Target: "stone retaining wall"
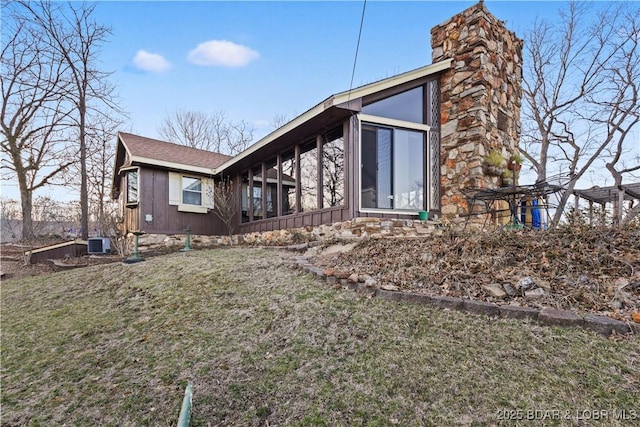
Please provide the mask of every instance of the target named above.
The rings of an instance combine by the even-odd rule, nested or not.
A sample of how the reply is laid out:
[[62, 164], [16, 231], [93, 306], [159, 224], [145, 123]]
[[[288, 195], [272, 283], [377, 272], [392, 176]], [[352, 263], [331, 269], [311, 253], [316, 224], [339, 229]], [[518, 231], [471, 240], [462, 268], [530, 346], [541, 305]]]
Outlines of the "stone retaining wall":
[[[358, 239], [368, 237], [426, 237], [435, 233], [441, 233], [444, 226], [440, 221], [400, 220], [393, 220], [365, 217], [359, 217], [348, 221], [325, 225], [304, 227], [285, 230], [249, 233], [240, 235], [224, 236], [191, 235], [191, 247], [195, 249], [233, 244], [245, 244], [275, 246], [283, 246], [315, 241], [323, 241], [335, 239]], [[171, 248], [186, 247], [186, 235], [145, 234], [139, 237], [139, 251], [141, 252]], [[133, 252], [133, 234], [127, 237], [129, 251]]]
[[549, 326], [576, 327], [583, 327], [593, 330], [602, 335], [640, 333], [640, 324], [632, 322], [627, 323], [604, 316], [593, 314], [580, 315], [568, 310], [560, 310], [552, 308], [533, 308], [514, 305], [503, 305], [470, 299], [417, 293], [401, 291], [396, 286], [380, 284], [366, 274], [354, 274], [348, 275], [332, 269], [326, 269], [314, 266], [306, 256], [297, 256], [296, 261], [297, 266], [305, 271], [334, 286], [341, 286], [369, 296], [388, 300], [427, 305], [440, 308], [460, 311], [493, 317], [510, 318], [530, 321]]

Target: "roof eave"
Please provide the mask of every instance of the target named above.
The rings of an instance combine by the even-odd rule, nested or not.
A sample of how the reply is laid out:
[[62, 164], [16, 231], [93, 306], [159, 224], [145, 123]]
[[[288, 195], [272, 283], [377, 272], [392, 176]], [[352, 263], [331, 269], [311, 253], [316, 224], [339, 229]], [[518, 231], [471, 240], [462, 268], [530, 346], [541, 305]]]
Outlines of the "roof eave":
[[349, 102], [375, 92], [381, 91], [416, 79], [443, 71], [451, 67], [452, 59], [447, 59], [442, 61], [388, 78], [353, 89], [335, 94], [327, 98], [304, 113], [266, 136], [245, 150], [214, 169], [215, 174], [219, 173], [261, 149], [270, 143], [332, 107], [341, 106], [339, 107], [349, 109], [360, 104]]
[[131, 164], [155, 166], [170, 169], [178, 170], [200, 174], [205, 175], [212, 175], [216, 174], [216, 169], [179, 163], [165, 161], [139, 156], [130, 156]]

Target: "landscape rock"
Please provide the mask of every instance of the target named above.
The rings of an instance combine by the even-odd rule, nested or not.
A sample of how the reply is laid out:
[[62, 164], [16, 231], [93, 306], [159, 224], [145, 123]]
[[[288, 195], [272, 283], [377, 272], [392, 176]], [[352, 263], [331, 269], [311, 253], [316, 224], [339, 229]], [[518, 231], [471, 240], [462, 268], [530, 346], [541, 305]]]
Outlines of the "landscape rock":
[[309, 258], [314, 257], [318, 255], [318, 248], [316, 247], [311, 247], [305, 252], [304, 256], [307, 258]]
[[515, 297], [517, 294], [517, 290], [509, 283], [504, 283], [502, 286], [505, 291], [509, 297]]
[[604, 316], [591, 314], [584, 317], [585, 326], [603, 335], [609, 335], [614, 332], [620, 334], [625, 334], [631, 331], [629, 325], [624, 322]]
[[359, 274], [358, 277], [358, 282], [363, 283], [364, 283], [368, 280], [372, 277], [366, 274]]
[[538, 322], [549, 325], [566, 326], [582, 326], [584, 322], [582, 317], [570, 311], [566, 310], [560, 310], [549, 308], [543, 308], [540, 312], [538, 316]]
[[397, 286], [388, 284], [384, 284], [380, 286], [381, 289], [389, 291], [398, 291], [401, 289]]
[[463, 309], [468, 312], [472, 313], [481, 314], [489, 316], [499, 316], [500, 312], [499, 306], [495, 304], [482, 301], [470, 300], [463, 300]]
[[510, 304], [511, 305], [504, 305], [500, 306], [500, 316], [506, 318], [537, 320], [539, 314], [539, 310], [532, 308], [528, 307], [524, 307]]
[[535, 288], [537, 289], [528, 290], [524, 292], [524, 296], [525, 298], [530, 300], [537, 299], [541, 298], [545, 296], [545, 292], [544, 289], [540, 288]]
[[358, 274], [354, 273], [350, 275], [349, 275], [347, 279], [348, 282], [353, 283], [357, 283], [359, 280]]
[[375, 279], [371, 278], [367, 278], [364, 283], [365, 286], [368, 287], [375, 287], [377, 283], [377, 282]]
[[336, 270], [335, 273], [336, 278], [341, 280], [342, 279], [346, 279], [351, 275], [347, 272]]
[[536, 285], [535, 281], [530, 277], [527, 277], [520, 279], [517, 284], [516, 287], [523, 295], [525, 291], [526, 291], [534, 288]]
[[339, 253], [343, 253], [351, 251], [356, 245], [358, 243], [354, 242], [347, 244], [343, 245], [339, 244], [332, 245], [327, 247], [322, 250], [322, 254], [325, 255]]
[[497, 283], [492, 283], [488, 285], [482, 285], [482, 289], [486, 291], [489, 295], [495, 298], [504, 299], [507, 295], [507, 294], [501, 285]]
[[332, 268], [328, 268], [323, 270], [324, 275], [328, 277], [331, 276], [335, 276], [336, 270]]

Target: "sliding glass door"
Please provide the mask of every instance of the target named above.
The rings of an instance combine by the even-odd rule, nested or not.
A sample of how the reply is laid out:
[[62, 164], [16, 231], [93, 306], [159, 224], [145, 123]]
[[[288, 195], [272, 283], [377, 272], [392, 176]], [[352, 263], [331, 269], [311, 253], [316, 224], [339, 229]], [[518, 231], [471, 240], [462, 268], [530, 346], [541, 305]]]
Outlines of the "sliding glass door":
[[373, 209], [419, 211], [425, 208], [424, 194], [425, 170], [425, 154], [426, 140], [425, 133], [421, 131], [394, 128], [367, 124], [362, 126], [361, 153], [361, 208], [366, 209]]

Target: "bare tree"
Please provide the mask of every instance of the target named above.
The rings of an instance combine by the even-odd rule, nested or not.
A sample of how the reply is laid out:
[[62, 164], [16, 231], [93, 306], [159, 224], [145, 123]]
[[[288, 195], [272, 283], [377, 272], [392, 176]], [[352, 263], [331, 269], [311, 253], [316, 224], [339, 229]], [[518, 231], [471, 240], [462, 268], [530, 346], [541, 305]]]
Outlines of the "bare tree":
[[3, 16], [3, 38], [6, 42], [1, 53], [2, 71], [0, 75], [0, 85], [2, 89], [2, 108], [0, 112], [0, 120], [2, 128], [2, 139], [0, 145], [4, 159], [1, 167], [3, 179], [17, 178], [20, 193], [23, 224], [22, 240], [31, 240], [34, 236], [32, 217], [34, 192], [53, 181], [75, 161], [74, 151], [66, 144], [69, 117], [71, 108], [64, 96], [69, 88], [66, 78], [68, 67], [51, 47], [46, 33], [40, 27], [32, 25], [26, 17], [23, 10], [13, 4], [7, 4], [2, 7], [12, 7]]
[[271, 128], [275, 130], [281, 127], [290, 121], [289, 120], [286, 114], [275, 114], [271, 120], [270, 123]]
[[253, 130], [247, 122], [243, 121], [235, 123], [228, 120], [224, 111], [218, 111], [210, 114], [194, 111], [177, 110], [166, 116], [158, 130], [162, 138], [168, 141], [191, 147], [225, 154], [234, 155], [244, 150], [251, 144], [253, 137]]
[[[630, 5], [597, 5], [603, 8], [595, 19], [590, 20], [587, 12], [592, 5], [570, 2], [566, 10], [559, 11], [560, 21], [555, 26], [545, 21], [538, 21], [526, 36], [525, 47], [526, 51], [524, 87], [523, 132], [524, 154], [537, 174], [537, 181], [547, 181], [550, 167], [566, 174], [568, 178], [559, 197], [559, 204], [553, 219], [554, 224], [558, 222], [578, 180], [602, 161], [617, 138], [622, 150], [630, 130], [637, 124], [638, 102], [633, 100], [634, 84], [640, 77], [637, 67], [637, 35], [638, 8]], [[635, 62], [636, 66], [627, 67]]]
[[89, 205], [88, 201], [87, 160], [88, 146], [87, 142], [88, 118], [90, 112], [99, 106], [105, 106], [116, 111], [114, 88], [107, 80], [110, 73], [98, 69], [97, 55], [110, 34], [110, 29], [96, 22], [93, 17], [95, 5], [84, 3], [79, 4], [69, 3], [65, 5], [47, 1], [32, 2], [22, 1], [18, 2], [30, 13], [30, 20], [46, 34], [51, 47], [61, 58], [67, 69], [66, 76], [73, 88], [65, 94], [65, 98], [74, 105], [75, 113], [73, 117], [77, 131], [80, 172], [80, 197], [82, 238], [88, 238]]
[[5, 197], [0, 197], [0, 223], [2, 232], [1, 239], [4, 242], [17, 238], [18, 236], [22, 220], [20, 207], [15, 200], [11, 200]]
[[239, 196], [232, 180], [223, 177], [220, 181], [215, 184], [214, 189], [214, 195], [215, 213], [225, 225], [230, 237], [233, 233], [234, 229], [235, 217], [237, 213], [239, 205]]
[[113, 173], [115, 148], [112, 142], [116, 136], [118, 129], [123, 123], [119, 120], [109, 115], [105, 114], [96, 119], [97, 123], [90, 128], [87, 133], [87, 167], [88, 193], [92, 215], [100, 227], [100, 236], [109, 231], [103, 226], [111, 224], [108, 218], [113, 210], [111, 206], [110, 185]]
[[[629, 162], [624, 162], [624, 154], [629, 151], [625, 149], [625, 143], [628, 139], [631, 132], [640, 122], [640, 9], [621, 11], [628, 25], [617, 30], [622, 43], [611, 61], [603, 66], [609, 77], [605, 84], [608, 90], [604, 93], [616, 95], [615, 97], [605, 96], [593, 97], [592, 102], [604, 113], [596, 116], [592, 119], [607, 129], [606, 138], [612, 141], [609, 151], [610, 159], [605, 165], [614, 180], [614, 185], [619, 188], [622, 184], [624, 176], [640, 170], [640, 153]], [[635, 216], [640, 215], [640, 202], [628, 211], [627, 215], [623, 217], [623, 193], [619, 191], [618, 198], [614, 204], [614, 223], [621, 224], [629, 223]], [[608, 43], [608, 39], [601, 42]]]

